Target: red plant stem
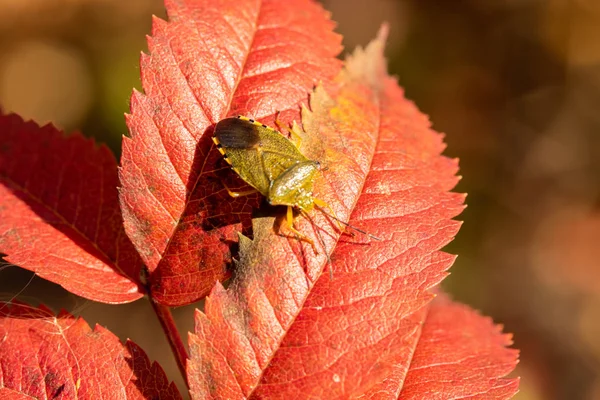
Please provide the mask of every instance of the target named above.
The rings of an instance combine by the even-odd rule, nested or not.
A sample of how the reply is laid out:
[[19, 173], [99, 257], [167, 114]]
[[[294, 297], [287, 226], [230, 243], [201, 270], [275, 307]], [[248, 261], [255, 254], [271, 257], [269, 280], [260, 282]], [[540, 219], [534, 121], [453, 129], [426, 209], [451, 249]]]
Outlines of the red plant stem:
[[150, 302], [158, 318], [172, 350], [174, 354], [180, 371], [189, 387], [186, 370], [186, 364], [188, 357], [186, 348], [178, 331], [174, 320], [170, 308], [159, 304], [150, 298]]

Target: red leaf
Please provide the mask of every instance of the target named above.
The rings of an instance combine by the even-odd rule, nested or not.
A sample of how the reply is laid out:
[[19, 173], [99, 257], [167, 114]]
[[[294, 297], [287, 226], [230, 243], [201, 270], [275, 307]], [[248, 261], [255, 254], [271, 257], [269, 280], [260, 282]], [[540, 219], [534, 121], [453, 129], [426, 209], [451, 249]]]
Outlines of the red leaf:
[[26, 395], [30, 398], [97, 399], [105, 398], [116, 399], [182, 399], [175, 386], [168, 382], [162, 368], [156, 363], [150, 363], [146, 355], [137, 345], [130, 341], [123, 345], [116, 336], [98, 325], [93, 330], [81, 319], [62, 312], [57, 316], [44, 307], [35, 308], [20, 304], [0, 306], [0, 398], [20, 398], [16, 394]]
[[152, 35], [148, 40], [150, 55], [142, 55], [141, 65], [144, 94], [134, 92], [131, 101], [131, 115], [126, 119], [132, 138], [124, 138], [121, 174], [121, 202], [126, 230], [151, 272], [152, 293], [156, 300], [167, 305], [179, 305], [192, 302], [206, 295], [216, 280], [226, 277], [226, 265], [231, 262], [230, 245], [237, 240], [235, 232], [240, 230], [240, 221], [249, 227], [250, 212], [258, 200], [230, 199], [225, 192], [219, 175], [221, 156], [213, 149], [210, 134], [214, 123], [229, 115], [244, 114], [269, 122], [277, 111], [281, 111], [283, 120], [299, 119], [298, 105], [307, 99], [307, 93], [316, 82], [329, 80], [339, 72], [340, 63], [334, 56], [340, 51], [340, 37], [332, 32], [333, 24], [319, 5], [309, 0], [228, 0], [166, 1], [169, 23], [155, 18]]
[[501, 327], [495, 326], [491, 320], [483, 317], [466, 306], [450, 301], [445, 295], [441, 295], [429, 306], [422, 330], [419, 333], [417, 346], [410, 362], [410, 368], [405, 378], [399, 399], [423, 399], [425, 393], [434, 394], [439, 399], [457, 398], [498, 399], [508, 399], [518, 392], [519, 379], [501, 378], [514, 370], [518, 357], [518, 350], [505, 348], [512, 344], [511, 335], [501, 334]]
[[124, 232], [117, 194], [118, 175], [116, 162], [108, 147], [95, 145], [93, 141], [75, 133], [67, 137], [50, 125], [41, 128], [33, 122], [25, 122], [17, 115], [0, 115], [0, 252], [7, 254], [6, 260], [36, 273], [40, 276], [61, 285], [71, 292], [92, 300], [110, 303], [123, 303], [135, 300], [142, 296], [136, 283], [143, 263]]
[[[335, 100], [328, 99], [319, 88], [311, 100], [312, 112], [304, 112], [302, 121], [307, 133], [306, 155], [326, 162], [329, 169], [316, 185], [317, 196], [328, 201], [344, 221], [352, 209], [350, 223], [380, 237], [382, 241], [342, 238], [336, 246], [337, 234], [319, 211], [312, 213], [313, 224], [298, 217], [299, 230], [317, 239], [313, 226], [319, 226], [326, 249], [336, 248], [331, 256], [334, 278], [320, 273], [327, 261], [323, 251], [313, 258], [308, 245], [273, 234], [274, 218], [258, 218], [253, 221], [254, 240], [240, 236], [240, 257], [235, 276], [227, 292], [219, 284], [206, 300], [204, 314], [197, 312], [195, 334], [190, 336], [190, 360], [188, 364], [188, 377], [193, 398], [328, 398], [398, 398], [406, 373], [419, 340], [418, 333], [426, 319], [427, 303], [434, 297], [428, 290], [443, 279], [454, 258], [439, 251], [457, 232], [460, 223], [450, 220], [462, 210], [463, 195], [448, 192], [456, 183], [457, 162], [440, 155], [444, 148], [441, 135], [430, 129], [428, 120], [406, 99], [395, 81], [384, 74], [383, 39], [382, 35], [363, 52], [359, 52], [347, 62]], [[385, 383], [388, 395], [371, 392]], [[429, 392], [421, 392], [421, 398], [428, 398]], [[489, 330], [480, 337], [494, 336]], [[460, 382], [466, 390], [469, 382]]]

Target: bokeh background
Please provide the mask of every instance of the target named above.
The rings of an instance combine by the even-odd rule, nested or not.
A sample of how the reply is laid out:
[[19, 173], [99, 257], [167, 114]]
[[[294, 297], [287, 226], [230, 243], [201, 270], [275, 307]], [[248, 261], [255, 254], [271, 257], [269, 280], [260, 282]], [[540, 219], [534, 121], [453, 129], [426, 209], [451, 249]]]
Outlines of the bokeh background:
[[[462, 231], [447, 250], [460, 255], [443, 286], [458, 300], [468, 303], [515, 334], [515, 346], [521, 350], [521, 361], [515, 373], [523, 378], [518, 400], [557, 399], [600, 399], [600, 0], [323, 0], [324, 6], [332, 12], [347, 49], [368, 43], [384, 20], [392, 27], [387, 52], [391, 73], [397, 75], [406, 92], [431, 119], [436, 130], [447, 133], [447, 156], [460, 157], [462, 180], [456, 191], [469, 193]], [[165, 17], [161, 0], [0, 0], [0, 104], [5, 111], [13, 111], [42, 123], [51, 121], [67, 131], [79, 130], [106, 143], [118, 154], [132, 87], [140, 88], [138, 59], [150, 31], [152, 14]], [[99, 305], [79, 298], [14, 266], [0, 267], [0, 300], [6, 301], [16, 297], [36, 304], [41, 302], [82, 315], [91, 325], [99, 322], [123, 338], [132, 338], [166, 369], [170, 378], [183, 385], [152, 310], [144, 301], [122, 306]], [[192, 330], [192, 306], [175, 309], [181, 331]]]

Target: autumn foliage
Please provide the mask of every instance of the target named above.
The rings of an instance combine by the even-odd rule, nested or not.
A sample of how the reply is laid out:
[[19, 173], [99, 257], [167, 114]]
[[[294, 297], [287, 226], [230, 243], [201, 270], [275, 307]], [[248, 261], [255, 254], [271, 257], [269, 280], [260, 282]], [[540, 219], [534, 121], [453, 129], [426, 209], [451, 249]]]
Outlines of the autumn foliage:
[[[0, 251], [7, 260], [90, 300], [108, 303], [127, 303], [148, 295], [187, 377], [191, 399], [359, 398], [388, 399], [509, 398], [517, 391], [519, 380], [505, 377], [517, 363], [517, 351], [507, 348], [512, 340], [488, 319], [436, 290], [455, 258], [439, 250], [454, 238], [461, 224], [453, 219], [464, 207], [464, 195], [450, 192], [457, 182], [458, 161], [443, 156], [443, 136], [431, 129], [428, 119], [403, 94], [395, 79], [387, 75], [383, 54], [386, 28], [364, 49], [357, 49], [343, 63], [336, 58], [342, 47], [326, 12], [313, 0], [252, 1], [166, 0], [168, 22], [155, 18], [148, 53], [141, 56], [142, 92], [134, 91], [127, 120], [129, 135], [123, 138], [120, 168], [108, 149], [79, 134], [65, 135], [51, 126], [40, 127], [15, 115], [0, 116]], [[14, 302], [0, 307], [0, 398], [182, 398], [160, 367], [132, 342], [122, 343], [105, 328], [90, 326], [78, 317]], [[276, 115], [302, 133], [300, 151], [325, 167], [315, 182], [315, 196], [327, 202], [340, 219], [382, 240], [341, 228], [332, 218], [317, 210], [295, 219], [295, 227], [317, 243], [317, 252], [280, 227], [284, 210], [267, 205], [257, 196], [231, 198], [223, 185], [242, 188], [246, 185], [226, 166], [211, 139], [215, 123], [228, 116], [243, 114], [273, 126]], [[169, 318], [169, 307], [189, 304], [206, 296], [205, 308], [196, 312], [194, 332], [189, 335], [188, 352]]]

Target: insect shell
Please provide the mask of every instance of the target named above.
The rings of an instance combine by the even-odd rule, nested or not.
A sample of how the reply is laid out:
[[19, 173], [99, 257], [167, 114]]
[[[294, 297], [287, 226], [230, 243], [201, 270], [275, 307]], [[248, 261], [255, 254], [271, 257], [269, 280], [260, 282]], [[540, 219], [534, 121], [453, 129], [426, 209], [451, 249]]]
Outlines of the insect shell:
[[326, 203], [313, 197], [312, 192], [315, 175], [320, 169], [320, 162], [309, 159], [302, 154], [294, 143], [277, 131], [259, 122], [242, 116], [223, 119], [217, 123], [214, 130], [213, 140], [222, 155], [236, 173], [255, 190], [240, 192], [233, 192], [227, 188], [228, 193], [233, 197], [237, 197], [250, 194], [256, 191], [262, 194], [271, 205], [280, 205], [287, 206], [287, 225], [300, 239], [310, 243], [315, 250], [314, 242], [293, 228], [293, 208], [297, 208], [304, 212], [312, 210], [315, 205], [322, 207], [328, 207]]

